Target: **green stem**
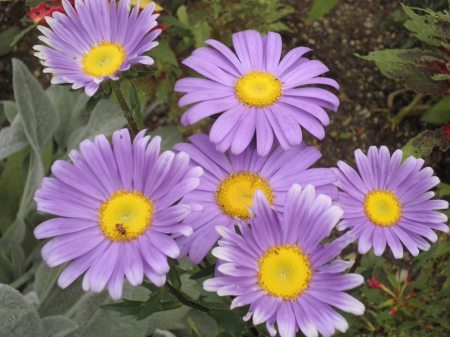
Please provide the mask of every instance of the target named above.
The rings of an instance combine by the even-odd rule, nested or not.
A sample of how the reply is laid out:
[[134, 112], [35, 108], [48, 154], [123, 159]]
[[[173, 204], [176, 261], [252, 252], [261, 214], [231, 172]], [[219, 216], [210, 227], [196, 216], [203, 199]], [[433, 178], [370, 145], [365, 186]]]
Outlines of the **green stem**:
[[14, 288], [17, 289], [27, 282], [32, 278], [33, 278], [35, 274], [35, 270], [29, 270], [23, 274], [17, 279], [11, 283], [9, 285]]
[[167, 282], [166, 282], [165, 286], [169, 293], [173, 296], [181, 303], [187, 306], [206, 313], [209, 311], [209, 308], [203, 306], [187, 298], [180, 292]]
[[131, 130], [132, 134], [132, 138], [133, 138], [138, 134], [140, 130], [132, 114], [132, 110], [130, 110], [123, 94], [120, 88], [114, 88], [113, 90], [115, 95], [124, 114], [125, 119], [126, 118]]
[[391, 119], [392, 126], [392, 130], [393, 132], [395, 128], [414, 108], [414, 107], [420, 103], [424, 96], [423, 94], [417, 94], [409, 105], [401, 109], [398, 114]]
[[362, 258], [362, 254], [358, 254], [353, 265], [352, 266], [349, 272], [350, 273], [356, 272], [354, 271], [356, 270], [360, 263]]

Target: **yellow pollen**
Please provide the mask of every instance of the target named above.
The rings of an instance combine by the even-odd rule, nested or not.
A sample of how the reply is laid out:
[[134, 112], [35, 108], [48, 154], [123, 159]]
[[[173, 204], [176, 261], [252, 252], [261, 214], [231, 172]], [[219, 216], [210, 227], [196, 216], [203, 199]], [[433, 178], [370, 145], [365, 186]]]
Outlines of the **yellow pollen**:
[[270, 247], [259, 260], [259, 264], [258, 283], [264, 291], [266, 291], [269, 295], [283, 298], [285, 300], [296, 300], [308, 287], [312, 277], [311, 265], [306, 254], [296, 245], [291, 245], [287, 244], [283, 246]]
[[232, 173], [221, 181], [215, 193], [216, 200], [222, 211], [224, 213], [232, 217], [237, 217], [244, 220], [249, 220], [249, 213], [247, 206], [252, 206], [252, 201], [254, 193], [259, 189], [263, 191], [270, 205], [273, 205], [274, 193], [270, 185], [266, 179], [261, 177], [258, 173], [253, 173], [250, 171], [244, 172]]
[[140, 192], [134, 191], [129, 193], [126, 189], [113, 193], [108, 201], [104, 201], [99, 209], [98, 215], [100, 220], [99, 225], [102, 231], [107, 238], [113, 241], [128, 241], [138, 238], [151, 224], [152, 216], [154, 212], [153, 201], [146, 197]]
[[373, 224], [384, 227], [387, 226], [392, 226], [400, 220], [402, 213], [402, 205], [400, 204], [398, 199], [393, 192], [379, 189], [381, 190], [373, 190], [368, 193], [365, 197], [364, 206], [364, 210], [367, 216]]
[[96, 77], [111, 76], [118, 70], [126, 59], [124, 47], [121, 44], [103, 41], [96, 46], [92, 46], [90, 51], [82, 56], [84, 56], [82, 61], [83, 67], [83, 71], [90, 76]]
[[278, 101], [282, 93], [282, 82], [270, 73], [258, 71], [253, 71], [237, 79], [235, 86], [235, 92], [238, 99], [245, 105], [251, 107], [267, 107]]

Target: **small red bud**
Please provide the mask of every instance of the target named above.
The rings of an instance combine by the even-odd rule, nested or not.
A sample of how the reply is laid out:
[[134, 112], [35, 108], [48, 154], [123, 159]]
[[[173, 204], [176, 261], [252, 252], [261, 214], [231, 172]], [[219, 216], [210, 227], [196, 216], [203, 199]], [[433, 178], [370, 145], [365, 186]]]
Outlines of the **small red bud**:
[[450, 140], [450, 124], [446, 124], [448, 125], [445, 125], [444, 129], [445, 137], [446, 140]]
[[383, 286], [381, 282], [380, 282], [373, 276], [371, 276], [369, 280], [369, 282], [368, 286], [373, 288], [377, 288], [381, 290], [383, 290]]
[[397, 313], [397, 308], [392, 308], [389, 312], [390, 315], [393, 316]]

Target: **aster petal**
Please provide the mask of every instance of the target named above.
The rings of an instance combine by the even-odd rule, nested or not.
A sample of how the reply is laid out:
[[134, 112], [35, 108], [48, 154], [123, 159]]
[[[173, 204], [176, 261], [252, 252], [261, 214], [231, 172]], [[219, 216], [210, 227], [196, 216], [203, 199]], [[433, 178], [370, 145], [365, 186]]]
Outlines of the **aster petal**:
[[354, 261], [335, 260], [330, 263], [322, 266], [315, 272], [322, 273], [336, 273], [341, 272], [351, 267], [354, 263]]
[[373, 244], [373, 236], [376, 225], [367, 225], [361, 236], [359, 237], [358, 246], [358, 252], [361, 254], [365, 254], [372, 248]]
[[271, 74], [275, 73], [280, 60], [282, 49], [282, 43], [280, 34], [272, 32], [268, 32], [266, 36], [263, 38], [264, 42], [264, 59], [265, 63], [263, 69]]
[[306, 337], [318, 337], [318, 332], [316, 327], [313, 322], [309, 317], [309, 316], [303, 308], [301, 304], [297, 302], [294, 302], [292, 306], [293, 308], [296, 320], [299, 327]]
[[159, 287], [163, 287], [166, 282], [166, 274], [160, 274], [155, 271], [151, 266], [146, 263], [144, 263], [144, 272], [145, 274], [153, 284]]
[[236, 130], [236, 135], [232, 143], [231, 148], [231, 153], [236, 155], [242, 153], [247, 147], [251, 141], [254, 135], [256, 127], [256, 110], [247, 108], [243, 113], [244, 114]]
[[240, 72], [228, 58], [220, 52], [210, 48], [202, 47], [195, 50], [192, 54], [193, 55], [200, 57], [207, 61], [214, 60], [214, 63], [220, 68], [231, 74], [236, 77], [240, 77]]
[[280, 305], [279, 309], [277, 312], [277, 319], [276, 319], [280, 335], [284, 337], [284, 336], [288, 337], [290, 336], [294, 337], [297, 330], [295, 316], [291, 304], [287, 301], [283, 301]]
[[140, 285], [143, 281], [144, 270], [143, 269], [143, 263], [136, 240], [124, 244], [122, 252], [123, 254], [122, 260], [123, 264], [123, 271], [131, 285], [136, 286]]
[[314, 273], [311, 282], [309, 286], [312, 289], [326, 289], [336, 291], [343, 291], [355, 288], [359, 286], [364, 283], [364, 279], [361, 275], [355, 274], [345, 274], [325, 273], [319, 273], [321, 274]]
[[357, 315], [362, 315], [366, 309], [362, 303], [346, 293], [340, 292], [331, 291], [322, 289], [319, 291], [312, 288], [308, 289], [308, 294], [325, 303], [329, 304], [338, 308], [344, 311]]
[[91, 267], [89, 270], [91, 275], [88, 276], [90, 289], [91, 290], [96, 293], [100, 293], [104, 288], [111, 276], [113, 272], [119, 257], [119, 250], [120, 244], [112, 243], [105, 252]]
[[[110, 295], [113, 300], [120, 300], [122, 296], [123, 285], [124, 281], [124, 276], [123, 263], [121, 258], [118, 258], [115, 268], [108, 282], [108, 291]], [[121, 256], [121, 252], [119, 252], [119, 256]]]
[[58, 286], [64, 289], [68, 287], [72, 283], [82, 274], [89, 268], [90, 268], [95, 261], [101, 256], [105, 253], [111, 243], [109, 240], [104, 240], [96, 246], [89, 252], [77, 258], [66, 267], [61, 274], [58, 279]]
[[162, 253], [174, 259], [178, 258], [179, 254], [180, 254], [180, 250], [178, 246], [174, 240], [170, 237], [166, 235], [160, 234], [152, 230], [148, 236], [154, 247], [155, 247]]
[[238, 70], [241, 75], [245, 73], [245, 70], [241, 63], [236, 56], [227, 46], [220, 42], [215, 40], [206, 40], [205, 43], [215, 48], [216, 49], [230, 61]]
[[45, 221], [35, 228], [34, 234], [37, 239], [43, 239], [66, 234], [82, 231], [86, 229], [98, 226], [98, 221], [86, 220], [87, 219], [65, 218], [55, 218]]
[[249, 72], [252, 70], [253, 66], [251, 61], [250, 52], [250, 51], [247, 45], [247, 35], [243, 32], [239, 32], [232, 35], [232, 41], [237, 55], [240, 61], [243, 66], [245, 72]]
[[312, 50], [312, 49], [305, 47], [297, 47], [288, 52], [282, 60], [278, 66], [274, 75], [278, 78], [279, 78], [286, 73], [284, 72], [296, 61], [306, 53]]
[[90, 251], [105, 239], [98, 227], [94, 227], [78, 232], [56, 237], [44, 245], [41, 252], [43, 258], [50, 267], [54, 267], [63, 263], [74, 259]]
[[401, 243], [397, 236], [392, 230], [391, 228], [385, 228], [385, 234], [388, 246], [390, 247], [392, 251], [395, 258], [399, 259], [403, 258], [403, 248]]
[[258, 108], [256, 114], [260, 117], [256, 119], [256, 128], [257, 150], [259, 156], [264, 156], [268, 155], [273, 145], [273, 131], [269, 122], [263, 110]]
[[217, 99], [201, 102], [195, 105], [186, 111], [181, 120], [182, 124], [185, 126], [194, 124], [204, 118], [220, 112], [222, 112], [233, 108], [239, 105], [240, 103], [237, 99], [233, 99], [221, 98], [222, 99]]
[[349, 244], [355, 241], [355, 238], [350, 232], [343, 235], [326, 246], [322, 245], [317, 248], [309, 255], [309, 259], [314, 269], [318, 268], [325, 263], [329, 261], [335, 257]]
[[126, 128], [121, 130], [117, 131], [113, 134], [113, 150], [120, 175], [122, 183], [125, 189], [132, 190], [133, 167], [132, 163], [133, 163], [131, 140], [129, 132]]
[[151, 235], [148, 231], [144, 233], [146, 234], [140, 236], [138, 240], [139, 240], [142, 256], [147, 263], [151, 268], [153, 270], [158, 274], [164, 274], [169, 273], [170, 267], [167, 261], [167, 257], [156, 248], [153, 244], [151, 240]]
[[379, 256], [382, 255], [385, 249], [386, 245], [386, 239], [383, 228], [379, 227], [380, 226], [376, 226], [374, 227], [373, 240], [373, 244], [374, 252], [375, 256]]

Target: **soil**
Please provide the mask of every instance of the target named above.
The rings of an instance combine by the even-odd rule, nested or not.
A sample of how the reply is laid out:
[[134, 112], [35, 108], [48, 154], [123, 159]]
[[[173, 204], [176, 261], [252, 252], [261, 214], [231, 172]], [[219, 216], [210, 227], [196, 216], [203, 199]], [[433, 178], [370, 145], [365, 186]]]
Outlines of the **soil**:
[[[364, 153], [372, 145], [386, 145], [391, 152], [403, 147], [409, 139], [426, 129], [432, 129], [436, 127], [420, 121], [420, 115], [409, 116], [393, 129], [389, 119], [411, 102], [415, 95], [412, 91], [402, 92], [394, 98], [392, 108], [388, 107], [388, 95], [403, 88], [402, 85], [385, 77], [378, 69], [375, 63], [358, 58], [354, 54], [367, 55], [370, 51], [381, 50], [387, 48], [404, 48], [415, 41], [412, 34], [397, 19], [402, 11], [399, 1], [387, 0], [341, 0], [332, 12], [312, 24], [306, 24], [306, 18], [314, 0], [283, 0], [295, 8], [295, 12], [282, 20], [292, 29], [293, 33], [283, 33], [284, 51], [300, 46], [307, 46], [315, 50], [308, 56], [323, 62], [331, 71], [325, 76], [335, 79], [340, 85], [340, 90], [334, 92], [339, 96], [341, 104], [337, 114], [330, 112], [331, 122], [326, 129], [326, 138], [322, 141], [318, 141], [304, 132], [305, 141], [309, 144], [317, 146], [321, 151], [323, 156], [316, 166], [329, 167], [335, 166], [338, 160], [342, 160], [355, 167], [354, 150], [360, 148]], [[10, 54], [0, 58], [0, 100], [13, 100], [11, 62], [12, 57], [21, 59], [46, 88], [49, 84], [51, 75], [42, 73], [43, 67], [33, 53], [32, 46], [39, 43], [38, 37], [39, 31], [35, 28], [23, 38]], [[19, 21], [26, 13], [25, 1], [14, 0], [0, 3], [0, 32], [12, 25], [26, 26]], [[450, 152], [444, 153], [436, 149], [426, 159], [426, 165], [431, 166], [443, 182], [450, 183]], [[167, 122], [166, 109], [162, 109], [158, 116], [148, 120], [150, 128]], [[422, 105], [430, 104], [438, 98], [427, 97]]]

